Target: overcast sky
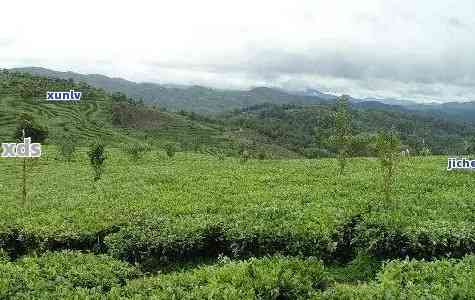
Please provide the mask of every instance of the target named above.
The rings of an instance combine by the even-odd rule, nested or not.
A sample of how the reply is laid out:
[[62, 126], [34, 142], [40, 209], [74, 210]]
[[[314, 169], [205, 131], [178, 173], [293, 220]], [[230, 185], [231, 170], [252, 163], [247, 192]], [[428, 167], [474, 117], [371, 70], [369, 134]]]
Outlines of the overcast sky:
[[84, 0], [78, 1], [16, 1], [3, 1], [0, 5], [0, 68], [40, 66], [62, 71], [73, 71], [83, 73], [97, 73], [138, 81], [185, 84], [197, 84], [221, 88], [246, 88], [265, 85], [294, 89], [313, 88], [338, 94], [345, 93], [358, 97], [395, 97], [425, 101], [475, 100], [475, 1], [471, 0], [344, 0], [268, 0], [249, 0], [229, 1], [225, 0], [115, 1]]

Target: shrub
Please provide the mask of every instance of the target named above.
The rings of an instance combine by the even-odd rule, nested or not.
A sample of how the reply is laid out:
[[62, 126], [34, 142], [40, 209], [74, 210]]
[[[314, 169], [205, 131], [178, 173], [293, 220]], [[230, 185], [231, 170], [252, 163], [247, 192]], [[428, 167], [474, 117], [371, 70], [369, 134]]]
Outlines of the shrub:
[[31, 138], [31, 143], [44, 143], [48, 135], [48, 129], [44, 126], [37, 123], [33, 117], [29, 114], [25, 113], [21, 113], [18, 117], [17, 122], [17, 126], [14, 135], [14, 139], [18, 141], [22, 141], [23, 135], [23, 130], [25, 130], [25, 136]]
[[242, 262], [224, 261], [214, 266], [200, 267], [188, 272], [181, 272], [158, 276], [154, 278], [147, 278], [133, 281], [122, 290], [114, 290], [110, 295], [114, 298], [130, 298], [137, 297], [141, 299], [252, 299], [309, 299], [316, 291], [325, 287], [327, 283], [323, 265], [320, 261], [313, 259], [304, 260], [295, 258], [273, 257], [272, 258], [256, 259], [255, 258]]
[[247, 150], [243, 150], [241, 153], [240, 157], [240, 161], [241, 163], [245, 163], [249, 160], [251, 156], [249, 151]]
[[218, 151], [213, 155], [215, 155], [217, 159], [223, 161], [221, 160], [225, 160], [226, 154], [222, 151]]
[[331, 157], [333, 155], [326, 149], [319, 148], [315, 147], [311, 147], [313, 148], [305, 148], [304, 151], [304, 155], [305, 157], [310, 159], [323, 158]]
[[431, 149], [429, 147], [425, 146], [424, 146], [420, 152], [420, 155], [423, 156], [430, 156], [432, 153]]
[[71, 161], [76, 149], [76, 141], [72, 136], [67, 134], [68, 133], [64, 133], [58, 140], [57, 144], [58, 148], [58, 152], [60, 156], [64, 158], [67, 161]]
[[265, 150], [261, 150], [260, 152], [259, 150], [257, 157], [259, 160], [263, 160], [267, 159], [268, 156], [266, 151]]
[[208, 153], [210, 155], [214, 156], [219, 160], [223, 160], [225, 159], [225, 155], [224, 151], [217, 147], [211, 147], [207, 149], [206, 153]]
[[345, 169], [348, 156], [350, 152], [351, 134], [351, 116], [349, 112], [349, 101], [347, 96], [343, 96], [338, 99], [336, 104], [335, 125], [335, 129], [336, 133], [335, 140], [335, 144], [337, 151], [337, 157], [339, 165], [339, 174], [342, 175]]
[[96, 293], [104, 295], [114, 287], [121, 287], [128, 279], [137, 278], [140, 274], [137, 270], [126, 263], [121, 262], [104, 255], [82, 254], [78, 252], [66, 252], [48, 253], [39, 257], [27, 257], [15, 262], [0, 263], [0, 299], [44, 299], [79, 298], [70, 296], [78, 292], [87, 293]]
[[97, 141], [91, 145], [89, 150], [88, 153], [89, 160], [94, 172], [94, 181], [98, 181], [101, 177], [103, 172], [103, 165], [106, 158], [105, 151], [105, 146], [99, 141]]
[[138, 143], [131, 143], [129, 144], [123, 144], [121, 148], [123, 152], [127, 154], [133, 161], [137, 161], [143, 157], [144, 153], [151, 150], [150, 146], [144, 144]]
[[172, 143], [169, 143], [165, 145], [165, 150], [168, 157], [170, 158], [174, 157], [177, 150], [176, 144]]
[[400, 142], [399, 138], [395, 132], [392, 130], [389, 132], [382, 132], [378, 134], [376, 146], [377, 146], [378, 157], [381, 164], [382, 169], [383, 173], [383, 185], [382, 189], [385, 197], [386, 204], [388, 204], [390, 200], [392, 184], [394, 179], [394, 175], [397, 162], [400, 154], [399, 155]]
[[468, 256], [460, 261], [449, 259], [439, 260], [430, 262], [413, 260], [393, 261], [387, 264], [378, 276], [377, 281], [358, 285], [338, 284], [333, 288], [326, 291], [313, 299], [471, 299], [475, 298], [475, 260], [473, 256]]

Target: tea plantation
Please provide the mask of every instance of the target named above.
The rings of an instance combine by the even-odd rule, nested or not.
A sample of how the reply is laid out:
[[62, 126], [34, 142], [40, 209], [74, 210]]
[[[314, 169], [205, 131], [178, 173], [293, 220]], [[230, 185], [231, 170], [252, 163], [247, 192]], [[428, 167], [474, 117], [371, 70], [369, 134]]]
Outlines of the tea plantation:
[[71, 162], [58, 160], [56, 147], [46, 146], [42, 158], [28, 161], [27, 196], [25, 203], [21, 196], [21, 159], [0, 159], [1, 178], [0, 183], [0, 298], [30, 299], [34, 298], [241, 299], [367, 299], [474, 298], [475, 259], [470, 255], [475, 248], [475, 205], [473, 201], [474, 172], [446, 172], [446, 157], [405, 157], [399, 163], [391, 201], [385, 204], [381, 189], [381, 170], [377, 160], [368, 158], [351, 159], [344, 175], [338, 176], [337, 163], [334, 159], [306, 160], [251, 160], [243, 162], [236, 158], [225, 158], [182, 152], [171, 158], [159, 151], [148, 152], [138, 161], [133, 160], [119, 149], [108, 147], [104, 176], [94, 183], [85, 148], [79, 149]]

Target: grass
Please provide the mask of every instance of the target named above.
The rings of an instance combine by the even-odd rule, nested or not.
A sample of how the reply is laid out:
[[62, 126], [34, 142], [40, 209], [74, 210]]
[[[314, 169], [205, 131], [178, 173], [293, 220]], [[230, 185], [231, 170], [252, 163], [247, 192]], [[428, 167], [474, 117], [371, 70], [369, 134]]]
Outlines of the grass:
[[43, 101], [38, 99], [28, 101], [18, 99], [18, 97], [8, 96], [0, 96], [0, 139], [4, 142], [12, 140], [12, 134], [16, 125], [15, 117], [18, 112], [26, 112], [34, 116], [37, 121], [47, 126], [50, 130], [50, 134], [51, 140], [55, 140], [62, 132], [62, 128], [67, 128], [70, 134], [82, 144], [87, 144], [88, 141], [100, 138], [113, 143], [126, 140], [126, 141], [137, 140], [128, 137], [125, 133], [112, 127], [109, 120], [110, 110], [110, 101], [102, 98], [83, 100], [79, 103], [63, 103]]
[[78, 152], [74, 161], [70, 163], [55, 160], [55, 148], [46, 147], [44, 156], [31, 166], [28, 178], [28, 203], [22, 208], [19, 194], [20, 172], [20, 160], [2, 159], [0, 164], [7, 175], [2, 181], [0, 232], [8, 233], [14, 228], [22, 232], [36, 243], [94, 240], [99, 233], [115, 228], [109, 239], [110, 246], [121, 255], [129, 256], [131, 249], [115, 249], [127, 246], [123, 239], [133, 236], [140, 247], [153, 247], [152, 239], [162, 246], [170, 242], [205, 243], [207, 231], [214, 230], [232, 244], [238, 254], [263, 254], [282, 251], [294, 254], [334, 254], [345, 228], [353, 218], [358, 217], [356, 227], [362, 232], [358, 237], [361, 242], [371, 241], [376, 252], [386, 250], [380, 244], [393, 234], [400, 234], [405, 243], [413, 242], [416, 250], [421, 235], [432, 241], [444, 243], [444, 239], [458, 237], [460, 242], [471, 241], [474, 216], [474, 207], [470, 191], [474, 188], [473, 174], [449, 172], [445, 171], [445, 159], [441, 157], [412, 158], [403, 162], [398, 173], [391, 207], [383, 205], [380, 186], [381, 177], [378, 162], [371, 159], [353, 159], [349, 165], [347, 176], [336, 176], [336, 161], [331, 159], [315, 160], [264, 161], [252, 160], [245, 164], [230, 158], [222, 161], [210, 156], [179, 152], [175, 158], [169, 160], [163, 152], [150, 152], [136, 164], [118, 149], [109, 149], [104, 177], [99, 183], [93, 184], [84, 148]]
[[[185, 116], [157, 111], [157, 126], [146, 129], [119, 129], [110, 125], [111, 98], [101, 91], [88, 89], [86, 94], [92, 97], [79, 104], [35, 102], [5, 95], [0, 96], [0, 140], [10, 141], [16, 112], [27, 111], [49, 127], [52, 141], [66, 127], [78, 138], [80, 146], [70, 162], [59, 160], [55, 146], [45, 145], [42, 158], [28, 161], [27, 202], [23, 204], [21, 194], [21, 159], [0, 159], [0, 298], [120, 298], [137, 297], [206, 299], [213, 298], [264, 298], [367, 299], [440, 297], [472, 298], [474, 261], [472, 256], [462, 257], [475, 251], [475, 206], [472, 195], [475, 172], [446, 172], [447, 157], [412, 157], [403, 159], [398, 166], [391, 202], [385, 203], [382, 188], [382, 174], [378, 160], [369, 158], [350, 159], [345, 174], [340, 177], [335, 159], [249, 160], [244, 163], [238, 158], [222, 157], [179, 151], [172, 159], [157, 148], [170, 142], [190, 143], [190, 147], [211, 146], [230, 149], [244, 141], [251, 143], [260, 136], [244, 131], [223, 130], [220, 125], [196, 122]], [[104, 176], [95, 183], [84, 145], [97, 137], [108, 143]], [[155, 142], [145, 156], [134, 160], [116, 145], [138, 141], [144, 143]], [[254, 144], [259, 149], [265, 147], [276, 156], [295, 157], [295, 153], [286, 152], [277, 145]], [[50, 85], [61, 87], [69, 83], [46, 81]]]
[[[0, 166], [6, 175], [0, 183], [0, 245], [10, 258], [26, 257], [47, 251], [76, 250], [107, 254], [116, 259], [133, 263], [143, 272], [175, 271], [194, 272], [195, 266], [204, 262], [213, 268], [221, 254], [235, 259], [283, 254], [302, 258], [319, 257], [328, 267], [328, 285], [340, 290], [321, 294], [317, 297], [364, 293], [380, 293], [385, 288], [364, 282], [373, 278], [382, 261], [405, 256], [430, 259], [447, 256], [458, 257], [471, 253], [475, 245], [473, 234], [474, 206], [470, 191], [474, 188], [473, 172], [446, 172], [445, 157], [408, 158], [402, 161], [397, 172], [392, 205], [383, 204], [379, 163], [373, 159], [351, 159], [345, 176], [337, 176], [337, 160], [251, 160], [242, 165], [237, 157], [221, 160], [212, 156], [180, 152], [170, 160], [163, 151], [148, 152], [137, 163], [119, 149], [108, 148], [105, 172], [102, 179], [94, 184], [84, 148], [80, 148], [71, 162], [56, 160], [56, 147], [46, 146], [42, 158], [29, 162], [28, 201], [22, 206], [20, 194], [20, 159], [0, 159]], [[156, 285], [153, 278], [138, 285]], [[116, 293], [134, 293], [132, 289]], [[213, 288], [206, 288], [203, 297]], [[337, 266], [354, 260], [353, 264]], [[363, 259], [356, 257], [361, 252]]]
[[0, 259], [0, 297], [7, 299], [197, 299], [472, 299], [474, 295], [475, 256], [467, 256], [460, 260], [444, 259], [431, 262], [411, 260], [396, 260], [385, 264], [379, 269], [376, 277], [370, 278], [365, 282], [349, 282], [338, 278], [343, 270], [325, 266], [322, 261], [311, 257], [307, 259], [281, 256], [254, 258], [238, 261], [223, 256], [213, 265], [201, 265], [189, 270], [181, 270], [169, 273], [145, 274], [133, 266], [105, 255], [96, 255], [71, 251], [61, 251], [26, 257], [13, 262]]
[[264, 151], [275, 158], [289, 158], [298, 157], [298, 154], [278, 145], [258, 134], [249, 130], [239, 130], [226, 127], [222, 125], [192, 120], [187, 117], [174, 113], [159, 111], [154, 112], [151, 116], [147, 116], [148, 120], [142, 120], [147, 125], [143, 128], [136, 124], [130, 124], [129, 128], [120, 128], [112, 125], [111, 118], [112, 99], [106, 94], [95, 95], [83, 99], [77, 103], [63, 102], [49, 102], [38, 98], [26, 100], [13, 96], [0, 93], [0, 141], [4, 142], [11, 141], [16, 124], [16, 115], [21, 112], [29, 113], [41, 124], [45, 125], [49, 130], [49, 143], [54, 144], [65, 134], [64, 129], [79, 144], [85, 146], [98, 139], [115, 146], [125, 143], [150, 143], [156, 148], [164, 148], [167, 143], [175, 143], [181, 148], [188, 151], [203, 152], [219, 150], [225, 154], [237, 156], [240, 145], [249, 145], [253, 152]]

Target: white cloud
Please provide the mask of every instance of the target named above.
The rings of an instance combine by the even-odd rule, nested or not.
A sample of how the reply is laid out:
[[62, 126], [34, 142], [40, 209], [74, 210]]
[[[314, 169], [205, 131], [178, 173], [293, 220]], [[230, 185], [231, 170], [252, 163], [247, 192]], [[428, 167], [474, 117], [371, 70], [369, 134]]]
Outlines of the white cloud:
[[0, 67], [42, 66], [63, 71], [70, 70], [85, 73], [100, 73], [132, 80], [197, 84], [219, 87], [245, 88], [258, 85], [267, 85], [297, 88], [316, 87], [337, 93], [348, 93], [360, 96], [383, 96], [413, 98], [423, 100], [475, 100], [475, 38], [475, 4], [472, 0], [446, 1], [416, 0], [412, 1], [376, 0], [344, 1], [299, 0], [223, 1], [210, 0], [194, 1], [148, 1], [144, 0], [126, 1], [27, 1], [18, 0], [1, 3], [2, 17], [0, 21]]

